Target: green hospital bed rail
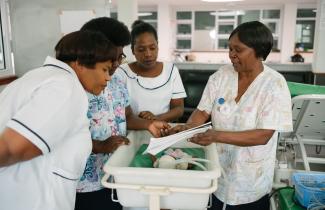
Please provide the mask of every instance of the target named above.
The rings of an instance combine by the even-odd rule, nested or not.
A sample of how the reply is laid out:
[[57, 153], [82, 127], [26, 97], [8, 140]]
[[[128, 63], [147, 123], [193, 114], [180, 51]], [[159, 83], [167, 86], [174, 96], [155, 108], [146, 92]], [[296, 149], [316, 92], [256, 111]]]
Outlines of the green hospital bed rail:
[[314, 94], [325, 94], [325, 86], [315, 85], [307, 84], [292, 82], [287, 82], [291, 95], [291, 97], [294, 97], [299, 95]]

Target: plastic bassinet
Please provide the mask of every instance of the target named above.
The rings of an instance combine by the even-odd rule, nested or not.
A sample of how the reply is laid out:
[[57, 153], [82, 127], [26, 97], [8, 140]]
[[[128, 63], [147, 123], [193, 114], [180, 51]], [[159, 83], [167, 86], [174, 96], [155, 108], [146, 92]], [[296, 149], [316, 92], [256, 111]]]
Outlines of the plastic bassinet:
[[[217, 189], [217, 179], [220, 175], [220, 168], [215, 144], [203, 147], [206, 157], [210, 162], [207, 165], [207, 171], [184, 170], [152, 168], [147, 168], [129, 167], [130, 163], [135, 155], [139, 147], [144, 143], [148, 143], [151, 136], [147, 131], [131, 131], [128, 136], [131, 145], [122, 146], [117, 149], [104, 166], [105, 175], [102, 180], [102, 184], [106, 187], [116, 189], [119, 203], [126, 207], [148, 207], [152, 210], [157, 210], [161, 208], [168, 209], [203, 209], [207, 207], [209, 199], [209, 195]], [[185, 141], [173, 146], [173, 147], [182, 148], [202, 147], [201, 146]]]

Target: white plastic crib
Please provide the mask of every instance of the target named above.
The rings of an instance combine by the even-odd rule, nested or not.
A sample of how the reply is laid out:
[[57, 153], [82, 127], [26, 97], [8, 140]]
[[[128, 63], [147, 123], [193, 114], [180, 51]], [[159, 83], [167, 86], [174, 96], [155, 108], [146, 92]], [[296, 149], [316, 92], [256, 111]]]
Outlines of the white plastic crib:
[[[206, 159], [211, 160], [207, 165], [207, 171], [182, 170], [172, 169], [146, 168], [128, 167], [140, 146], [144, 143], [148, 143], [151, 136], [147, 131], [131, 131], [127, 137], [131, 140], [130, 145], [119, 147], [110, 158], [104, 166], [105, 175], [102, 180], [102, 184], [108, 188], [116, 189], [119, 203], [126, 207], [149, 207], [150, 210], [159, 210], [160, 208], [169, 209], [205, 209], [208, 205], [209, 195], [217, 189], [217, 179], [220, 175], [220, 168], [215, 144], [203, 147], [206, 155]], [[185, 148], [201, 147], [201, 146], [185, 141], [184, 141], [172, 147]]]

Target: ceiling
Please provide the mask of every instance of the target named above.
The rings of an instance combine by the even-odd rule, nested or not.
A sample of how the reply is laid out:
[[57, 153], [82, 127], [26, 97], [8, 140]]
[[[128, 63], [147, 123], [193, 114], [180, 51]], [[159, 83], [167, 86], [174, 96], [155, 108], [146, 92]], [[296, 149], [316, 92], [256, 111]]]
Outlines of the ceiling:
[[[206, 6], [213, 5], [219, 6], [217, 5], [223, 6], [226, 4], [226, 6], [248, 5], [265, 4], [277, 4], [282, 3], [280, 4], [289, 3], [293, 3], [312, 4], [316, 4], [318, 0], [244, 0], [240, 2], [238, 2], [224, 3], [226, 2], [218, 3], [204, 2], [200, 0], [137, 0], [138, 4], [141, 6], [152, 6], [157, 5], [159, 1], [167, 1], [169, 5], [178, 6], [185, 5], [189, 6], [190, 5], [199, 5], [201, 6], [208, 5]], [[116, 5], [117, 0], [111, 0], [113, 5]]]

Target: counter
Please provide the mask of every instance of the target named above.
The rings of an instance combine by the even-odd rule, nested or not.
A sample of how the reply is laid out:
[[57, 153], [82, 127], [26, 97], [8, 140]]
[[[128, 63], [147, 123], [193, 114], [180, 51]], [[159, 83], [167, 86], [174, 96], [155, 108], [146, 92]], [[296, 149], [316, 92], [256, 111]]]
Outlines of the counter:
[[[282, 63], [284, 64], [276, 63], [269, 63], [267, 62], [264, 64], [280, 72], [285, 77], [287, 81], [303, 83], [309, 84], [313, 84], [313, 80], [312, 65], [311, 63]], [[226, 65], [226, 63], [222, 64], [223, 63], [207, 63], [187, 62], [179, 62], [174, 64], [180, 69], [181, 75], [185, 75], [190, 73], [195, 74], [200, 70], [200, 74], [210, 75], [221, 67], [221, 66]]]
[[[180, 120], [180, 122], [186, 122], [187, 119], [192, 111], [195, 109], [199, 102], [206, 84], [210, 76], [222, 66], [227, 64], [207, 63], [185, 62], [175, 63], [175, 64], [179, 69], [180, 74], [182, 79], [187, 96], [184, 101], [185, 111], [184, 116]], [[302, 83], [311, 84], [313, 83], [313, 78], [312, 67], [311, 63], [287, 63], [283, 64], [275, 63], [265, 63], [270, 67], [278, 71], [285, 77], [287, 81]]]
[[[267, 62], [264, 64], [280, 72], [310, 72], [312, 71], [312, 67], [311, 63], [282, 63], [284, 64], [276, 63], [269, 63]], [[223, 64], [219, 63], [207, 63], [187, 62], [178, 62], [174, 64], [181, 70], [216, 70], [220, 67], [224, 65], [226, 65], [226, 63]]]

